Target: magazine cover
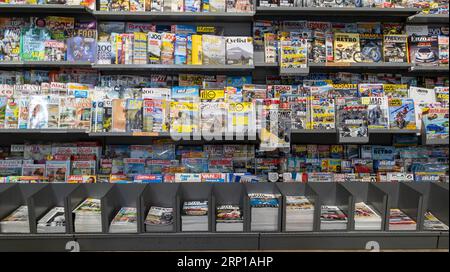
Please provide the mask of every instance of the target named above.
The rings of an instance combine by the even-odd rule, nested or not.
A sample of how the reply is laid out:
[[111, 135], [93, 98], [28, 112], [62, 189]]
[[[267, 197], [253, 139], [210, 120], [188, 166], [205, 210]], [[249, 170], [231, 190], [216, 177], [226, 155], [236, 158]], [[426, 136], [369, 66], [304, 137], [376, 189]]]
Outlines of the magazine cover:
[[280, 67], [285, 68], [306, 68], [308, 64], [308, 48], [307, 39], [302, 38], [282, 37], [280, 43], [280, 52], [281, 50], [280, 59]]
[[19, 176], [23, 175], [22, 174], [22, 160], [0, 160], [0, 177]]
[[172, 33], [168, 33], [166, 32], [161, 34], [161, 63], [164, 64], [174, 64], [174, 55], [175, 45], [176, 35]]
[[88, 62], [95, 63], [96, 59], [97, 46], [95, 38], [76, 36], [77, 37], [67, 38], [67, 61], [84, 61]]
[[416, 130], [416, 120], [414, 104], [414, 100], [406, 98], [401, 99], [399, 98], [391, 98], [388, 100], [389, 110], [389, 117], [390, 129], [399, 129]]
[[185, 12], [201, 12], [201, 1], [199, 0], [185, 0]]
[[46, 98], [48, 99], [47, 103], [48, 121], [48, 128], [59, 128], [60, 110], [60, 97], [56, 96], [50, 96]]
[[311, 101], [311, 119], [312, 119], [311, 123], [312, 129], [323, 129], [321, 130], [335, 129], [335, 106], [334, 99], [318, 98], [313, 98]]
[[151, 64], [157, 64], [161, 63], [161, 52], [162, 40], [162, 36], [160, 33], [152, 32], [148, 32], [147, 42], [148, 42], [147, 48], [148, 54], [148, 63]]
[[389, 129], [389, 118], [388, 97], [362, 97], [361, 99], [363, 105], [367, 105], [368, 109], [367, 108], [368, 114], [368, 125], [369, 129]]
[[408, 96], [409, 91], [408, 86], [407, 84], [383, 84], [383, 88], [385, 96], [386, 96], [389, 98], [407, 98]]
[[326, 63], [327, 61], [326, 46], [326, 33], [321, 31], [313, 31], [312, 43], [310, 52], [309, 57], [309, 61], [316, 63]]
[[143, 100], [139, 99], [127, 99], [126, 102], [126, 131], [129, 132], [141, 132], [143, 128]]
[[332, 88], [329, 93], [328, 95], [331, 99], [331, 97], [335, 98], [342, 97], [357, 97], [358, 95], [358, 84], [332, 84], [331, 86]]
[[379, 34], [374, 34], [367, 33], [363, 34], [360, 34], [360, 38], [361, 58], [362, 62], [381, 62], [383, 59], [383, 35]]
[[199, 86], [175, 86], [173, 87], [172, 88], [171, 97], [173, 101], [198, 101], [200, 96]]
[[143, 131], [148, 132], [168, 132], [168, 114], [167, 103], [165, 100], [157, 99], [145, 99], [143, 103]]
[[419, 65], [439, 65], [439, 51], [438, 36], [419, 36], [411, 35], [409, 42], [410, 62]]
[[291, 112], [291, 129], [310, 129], [311, 124], [310, 122], [311, 118], [310, 113], [310, 100], [308, 97], [304, 97], [300, 95], [283, 94], [280, 98], [280, 107], [284, 109], [289, 109]]
[[48, 40], [44, 42], [45, 51], [44, 56], [44, 61], [64, 61], [66, 56], [66, 47], [64, 43], [65, 42], [54, 40]]
[[174, 51], [174, 60], [175, 64], [187, 64], [187, 35], [183, 34], [176, 34], [175, 44]]
[[47, 97], [43, 96], [32, 96], [30, 100], [28, 122], [29, 120], [28, 127], [30, 129], [41, 129], [48, 128], [49, 117], [48, 108], [48, 101]]
[[248, 134], [255, 131], [255, 119], [254, 112], [253, 103], [249, 102], [236, 103], [232, 102], [234, 103], [229, 103], [228, 110], [228, 118], [227, 122], [228, 126], [228, 132], [231, 133]]
[[[13, 98], [8, 98], [7, 101], [4, 116], [4, 128], [9, 129], [16, 129], [18, 128], [19, 110], [19, 105], [18, 100]], [[2, 117], [0, 113], [0, 118]]]
[[49, 180], [49, 182], [66, 182], [67, 179], [70, 172], [70, 161], [47, 161], [46, 164], [46, 174]]
[[111, 131], [114, 132], [126, 132], [126, 100], [122, 99], [113, 99], [112, 102], [112, 122]]
[[353, 63], [362, 61], [362, 56], [360, 47], [360, 43], [359, 34], [351, 33], [334, 33], [334, 40], [335, 38], [334, 47], [334, 62], [340, 63], [342, 62]]
[[348, 139], [351, 140], [361, 138], [368, 138], [368, 109], [367, 105], [362, 104], [360, 98], [337, 98], [336, 103], [337, 118], [337, 122], [339, 133], [340, 140], [344, 140]]
[[148, 45], [147, 36], [148, 38], [147, 33], [141, 32], [134, 32], [133, 35], [133, 49], [132, 47], [133, 55], [133, 64], [147, 64], [147, 43]]
[[209, 0], [209, 12], [225, 12], [226, 10], [226, 0]]
[[203, 63], [205, 65], [216, 65], [225, 64], [226, 56], [225, 58], [226, 52], [226, 48], [225, 37], [212, 35], [202, 35], [202, 39]]
[[449, 107], [430, 107], [427, 113], [423, 115], [423, 122], [427, 140], [440, 139], [449, 139], [449, 128], [448, 124], [449, 120]]
[[231, 65], [253, 65], [253, 37], [226, 37], [226, 64]]
[[170, 102], [170, 131], [177, 133], [190, 133], [197, 132], [199, 128], [199, 103], [195, 102]]
[[131, 158], [125, 158], [124, 161], [124, 174], [126, 174], [128, 176], [133, 176], [144, 173], [145, 171], [145, 159]]
[[14, 20], [10, 20], [11, 25], [5, 25], [0, 22], [0, 43], [4, 45], [2, 47], [0, 50], [0, 61], [20, 61], [20, 53], [21, 33], [21, 29], [20, 25], [17, 26], [13, 25]]
[[384, 96], [384, 89], [383, 84], [373, 83], [374, 84], [367, 83], [363, 83], [365, 84], [359, 84], [358, 92], [358, 96], [363, 97], [380, 97]]
[[442, 65], [449, 65], [449, 37], [440, 35], [439, 37], [438, 35], [439, 54], [439, 63]]
[[222, 135], [226, 130], [227, 126], [226, 122], [228, 109], [227, 108], [227, 104], [222, 102], [200, 102], [200, 110], [201, 114], [200, 121], [201, 129], [202, 133], [210, 134], [215, 135]]
[[449, 87], [435, 87], [436, 101], [437, 102], [442, 103], [442, 105], [448, 107], [449, 103]]
[[263, 39], [264, 43], [263, 45], [264, 49], [264, 59], [265, 63], [277, 63], [278, 61], [278, 37], [276, 34], [272, 33], [264, 33]]
[[407, 35], [384, 35], [383, 53], [385, 62], [400, 63], [405, 63], [409, 62], [408, 37]]
[[273, 150], [279, 148], [290, 148], [291, 122], [291, 111], [288, 109], [270, 109], [266, 111], [266, 116], [263, 121], [261, 131], [261, 140], [260, 149]]
[[102, 120], [102, 132], [110, 132], [112, 129], [112, 114], [113, 116], [112, 110], [113, 112], [112, 104], [112, 100], [108, 99], [105, 99], [103, 102], [103, 117], [101, 118]]
[[51, 39], [50, 33], [47, 29], [41, 28], [35, 28], [29, 27], [31, 28], [23, 28], [21, 33], [20, 48], [21, 49], [20, 56], [21, 61], [43, 61], [45, 54], [45, 46], [44, 42]]
[[225, 0], [226, 2], [226, 8], [227, 12], [234, 12], [238, 13], [243, 12], [250, 12], [254, 11], [254, 0]]
[[90, 98], [75, 98], [74, 104], [75, 116], [75, 121], [73, 124], [70, 128], [81, 129], [88, 131], [90, 131], [91, 127], [91, 123], [92, 115], [91, 117], [92, 109], [92, 102]]

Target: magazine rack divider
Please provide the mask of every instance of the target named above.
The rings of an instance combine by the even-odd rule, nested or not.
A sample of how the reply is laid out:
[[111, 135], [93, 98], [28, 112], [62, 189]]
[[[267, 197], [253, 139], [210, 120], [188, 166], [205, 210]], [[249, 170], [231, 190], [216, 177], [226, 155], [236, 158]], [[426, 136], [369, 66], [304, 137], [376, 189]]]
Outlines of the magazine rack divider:
[[419, 226], [421, 221], [423, 217], [422, 213], [423, 199], [423, 194], [415, 189], [409, 186], [402, 182], [397, 183], [379, 183], [373, 184], [385, 192], [388, 196], [387, 206], [386, 211], [386, 218], [385, 227], [386, 231], [389, 231], [389, 227], [390, 209], [395, 208], [399, 209], [402, 211], [417, 223], [417, 230], [419, 230]]
[[[137, 218], [140, 218], [141, 212], [140, 207], [141, 209], [140, 201], [142, 192], [145, 188], [146, 184], [114, 184], [111, 190], [108, 191], [101, 200], [102, 206], [102, 228], [104, 233], [109, 233], [109, 228], [112, 221], [121, 208], [126, 207], [132, 207], [137, 209]], [[140, 232], [139, 224], [137, 222], [137, 232]]]
[[[89, 197], [96, 198], [101, 200], [101, 209], [103, 213], [104, 200], [103, 198], [109, 190], [111, 190], [114, 184], [101, 183], [95, 184], [80, 184], [78, 188], [77, 188], [68, 195], [67, 199], [69, 211], [71, 213], [68, 224], [70, 227], [70, 233], [75, 233], [74, 218], [75, 220], [73, 210], [87, 198]], [[107, 229], [105, 225], [103, 218], [102, 221], [102, 230]]]
[[[178, 220], [179, 216], [180, 206], [176, 204], [179, 194], [180, 185], [176, 183], [152, 183], [147, 185], [141, 195], [141, 212], [138, 216], [138, 221], [140, 228], [140, 232], [176, 232], [180, 223]], [[168, 227], [169, 228], [156, 227], [150, 230], [146, 229], [145, 222], [146, 217], [151, 207], [152, 206], [168, 208], [173, 208], [174, 221], [173, 225]]]
[[217, 206], [224, 205], [238, 205], [241, 209], [243, 217], [244, 223], [243, 232], [250, 232], [250, 219], [249, 221], [250, 214], [250, 210], [249, 203], [245, 186], [241, 183], [218, 183], [213, 185], [213, 192], [212, 199], [213, 197], [212, 205], [213, 203], [212, 218], [212, 231], [216, 233], [216, 210]]
[[282, 204], [282, 231], [286, 233], [286, 211], [287, 205], [286, 196], [305, 196], [314, 204], [314, 208], [313, 231], [319, 231], [320, 227], [320, 215], [321, 207], [317, 205], [320, 202], [318, 193], [307, 183], [291, 182], [286, 182], [282, 183], [277, 183], [277, 187], [280, 191], [283, 199]]
[[375, 209], [375, 212], [380, 216], [382, 220], [381, 226], [381, 231], [385, 230], [386, 215], [386, 211], [388, 195], [383, 191], [379, 188], [375, 186], [371, 183], [355, 182], [345, 182], [341, 184], [353, 195], [353, 200], [350, 211], [349, 222], [352, 231], [355, 230], [355, 222], [354, 218], [355, 214], [355, 204], [359, 202], [363, 202]]
[[[30, 211], [31, 210], [30, 205], [28, 198], [33, 194], [44, 188], [47, 185], [43, 184], [16, 184], [9, 186], [5, 184], [3, 191], [0, 191], [0, 219], [2, 219], [9, 215], [14, 211], [21, 205], [27, 205]], [[28, 215], [29, 221], [31, 224], [32, 220], [31, 214], [29, 211]]]
[[[76, 184], [59, 184], [55, 183], [53, 184], [47, 184], [46, 186], [29, 197], [28, 201], [29, 209], [30, 221], [30, 225], [31, 233], [37, 233], [37, 224], [38, 220], [42, 217], [54, 207], [64, 207], [65, 219], [66, 222], [69, 222], [69, 218], [71, 215], [71, 210], [69, 210], [67, 201], [66, 200], [67, 196], [76, 189], [80, 185]], [[69, 233], [70, 228], [69, 224], [66, 224], [66, 233]]]
[[184, 202], [189, 201], [203, 201], [208, 200], [208, 232], [212, 232], [212, 221], [213, 219], [212, 214], [214, 213], [212, 201], [212, 192], [213, 184], [209, 183], [182, 183], [180, 186], [180, 192], [177, 197], [177, 207], [179, 207], [176, 219], [179, 222], [177, 231], [182, 232], [182, 222], [181, 218], [183, 207]]
[[263, 182], [261, 183], [251, 183], [245, 184], [247, 194], [245, 197], [246, 200], [249, 204], [248, 213], [249, 230], [251, 233], [251, 224], [252, 220], [251, 215], [251, 210], [250, 199], [248, 195], [248, 194], [253, 193], [263, 193], [274, 194], [279, 195], [278, 200], [279, 205], [278, 210], [278, 225], [277, 232], [280, 232], [282, 229], [282, 197], [281, 193], [276, 185], [276, 183]]
[[[342, 184], [334, 182], [330, 183], [326, 182], [325, 183], [319, 182], [312, 182], [308, 184], [318, 193], [318, 197], [319, 201], [315, 204], [320, 208], [324, 205], [329, 205], [338, 206], [344, 213], [347, 217], [348, 222], [347, 225], [347, 231], [351, 231], [351, 225], [350, 223], [353, 219], [353, 211], [352, 207], [353, 201], [353, 197], [352, 193], [345, 188]], [[320, 226], [320, 216], [317, 219]]]
[[[420, 215], [424, 215], [428, 210], [441, 221], [448, 226], [449, 224], [449, 184], [447, 183], [423, 182], [418, 183], [408, 183], [407, 185], [422, 193], [423, 195], [423, 208]], [[424, 219], [423, 216], [421, 222], [417, 222], [420, 224], [419, 230], [424, 230]]]

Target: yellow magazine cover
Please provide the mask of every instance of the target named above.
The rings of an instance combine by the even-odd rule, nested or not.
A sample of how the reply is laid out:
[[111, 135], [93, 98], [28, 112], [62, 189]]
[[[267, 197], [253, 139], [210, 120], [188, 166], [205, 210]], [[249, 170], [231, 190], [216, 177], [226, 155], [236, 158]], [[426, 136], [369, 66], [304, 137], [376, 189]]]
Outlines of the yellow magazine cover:
[[256, 123], [252, 122], [253, 116], [252, 118], [254, 108], [252, 102], [243, 102], [241, 103], [229, 103], [228, 114], [228, 128], [229, 132], [245, 133]]
[[115, 45], [116, 43], [115, 50], [116, 50], [115, 55], [115, 64], [123, 64], [121, 63], [122, 55], [122, 36], [120, 35], [116, 35], [115, 38]]
[[195, 65], [202, 65], [203, 61], [202, 42], [202, 36], [200, 35], [192, 35], [192, 64]]
[[359, 34], [353, 33], [335, 33], [334, 36], [335, 40], [334, 45], [334, 58], [335, 62], [340, 63], [354, 63], [362, 61], [361, 56], [360, 43]]
[[203, 89], [202, 91], [201, 89], [200, 96], [202, 101], [209, 101], [220, 102], [224, 102], [225, 98], [225, 93], [224, 89]]
[[177, 133], [190, 133], [197, 132], [199, 128], [199, 103], [193, 102], [170, 102], [170, 131]]

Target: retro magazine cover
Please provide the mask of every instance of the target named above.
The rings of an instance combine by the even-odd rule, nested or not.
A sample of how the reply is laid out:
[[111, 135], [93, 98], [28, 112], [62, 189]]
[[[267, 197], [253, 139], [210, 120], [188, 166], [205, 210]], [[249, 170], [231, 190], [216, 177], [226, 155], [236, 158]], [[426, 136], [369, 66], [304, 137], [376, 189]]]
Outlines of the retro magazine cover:
[[412, 35], [409, 42], [410, 62], [419, 65], [439, 65], [439, 51], [438, 36], [420, 36]]
[[231, 65], [253, 65], [253, 37], [226, 37], [226, 64]]
[[313, 98], [311, 101], [311, 121], [312, 129], [323, 129], [321, 130], [335, 129], [335, 106], [334, 99], [322, 98]]
[[405, 63], [409, 62], [408, 37], [407, 35], [398, 35], [393, 34], [389, 35], [384, 35], [383, 53], [385, 62], [400, 63]]
[[339, 132], [339, 136], [341, 140], [347, 138], [368, 138], [368, 116], [367, 105], [362, 104], [360, 98], [337, 98], [336, 103], [337, 119]]
[[427, 140], [438, 139], [449, 139], [449, 108], [440, 106], [441, 107], [430, 107], [427, 112], [423, 114], [423, 122]]
[[390, 129], [397, 129], [416, 130], [416, 120], [414, 104], [414, 100], [406, 98], [389, 98], [388, 102], [389, 108], [389, 117]]
[[361, 100], [363, 105], [367, 105], [368, 109], [367, 108], [368, 114], [368, 125], [369, 129], [389, 129], [389, 118], [388, 97], [362, 97]]
[[360, 38], [361, 58], [362, 62], [381, 62], [383, 59], [383, 35], [379, 34], [375, 34], [365, 33], [364, 34], [360, 34]]
[[203, 65], [216, 65], [225, 64], [226, 56], [225, 58], [226, 52], [226, 47], [225, 38], [220, 36], [210, 35], [202, 35], [203, 57]]
[[334, 44], [334, 61], [338, 63], [342, 62], [353, 63], [362, 61], [359, 34], [351, 33], [335, 33], [334, 36], [335, 41]]
[[225, 132], [227, 127], [226, 120], [227, 122], [227, 104], [222, 102], [201, 102], [200, 105], [201, 118], [200, 119], [201, 130], [203, 133], [216, 134], [221, 134]]

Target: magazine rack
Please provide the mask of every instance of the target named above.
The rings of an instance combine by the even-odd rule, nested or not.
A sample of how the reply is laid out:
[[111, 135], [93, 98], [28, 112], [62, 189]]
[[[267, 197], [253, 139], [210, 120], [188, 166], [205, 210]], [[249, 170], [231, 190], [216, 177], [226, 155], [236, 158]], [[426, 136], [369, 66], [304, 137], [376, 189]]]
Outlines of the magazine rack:
[[[353, 201], [353, 197], [351, 193], [343, 186], [339, 183], [326, 183], [328, 182], [322, 183], [318, 182], [318, 183], [311, 182], [309, 184], [313, 190], [317, 192], [319, 197], [317, 202], [316, 206], [321, 208], [324, 205], [330, 205], [337, 206], [347, 215], [348, 219], [347, 227], [347, 231], [351, 231], [351, 226], [350, 222], [353, 210], [352, 207]], [[320, 215], [316, 220], [318, 221], [317, 224], [321, 224]]]
[[250, 215], [250, 208], [248, 200], [246, 197], [247, 193], [244, 185], [240, 183], [231, 183], [227, 184], [214, 184], [213, 189], [213, 200], [212, 202], [213, 206], [212, 215], [213, 221], [212, 228], [213, 232], [216, 232], [216, 210], [217, 206], [224, 205], [238, 205], [241, 209], [243, 216], [244, 224], [243, 231], [246, 232], [250, 231], [250, 223], [249, 219]]
[[[111, 190], [114, 184], [99, 183], [97, 184], [80, 184], [78, 188], [77, 188], [69, 194], [67, 198], [69, 211], [71, 214], [69, 218], [70, 233], [75, 233], [74, 224], [75, 216], [73, 210], [87, 198], [89, 197], [96, 198], [101, 200], [101, 209], [103, 213], [104, 209], [103, 207], [105, 204], [103, 198], [109, 190]], [[102, 218], [102, 231], [106, 230], [106, 227]]]
[[[28, 201], [29, 205], [30, 225], [31, 233], [37, 233], [37, 224], [38, 220], [49, 212], [52, 208], [57, 207], [64, 207], [65, 217], [66, 222], [69, 222], [69, 218], [71, 215], [71, 210], [69, 210], [67, 201], [66, 200], [68, 195], [75, 190], [79, 186], [76, 184], [49, 184], [29, 197]], [[69, 224], [66, 224], [66, 233], [69, 233], [70, 228]]]
[[[279, 204], [278, 211], [278, 223], [277, 232], [280, 232], [282, 228], [282, 198], [281, 193], [278, 188], [277, 189], [276, 183], [272, 183], [264, 182], [262, 183], [253, 183], [245, 184], [247, 194], [245, 198], [248, 203], [250, 203], [250, 199], [248, 195], [248, 194], [253, 193], [263, 193], [274, 194], [279, 195], [278, 200]], [[249, 231], [253, 231], [251, 229], [251, 224], [252, 220], [251, 215], [251, 207], [249, 204], [249, 217], [248, 215], [249, 223]]]
[[[179, 184], [174, 183], [170, 183], [162, 184], [155, 183], [153, 184], [148, 184], [142, 193], [141, 198], [141, 212], [138, 220], [140, 227], [140, 232], [176, 232], [180, 223], [177, 219], [180, 212], [179, 207], [177, 204], [177, 197], [179, 193]], [[173, 209], [174, 222], [172, 226], [168, 226], [167, 228], [159, 227], [150, 229], [146, 229], [145, 222], [146, 217], [149, 211], [152, 206], [171, 208]]]
[[389, 225], [390, 209], [394, 208], [398, 208], [402, 211], [417, 223], [417, 230], [419, 230], [420, 223], [423, 217], [422, 213], [423, 201], [423, 194], [415, 189], [409, 186], [404, 183], [377, 183], [373, 184], [384, 191], [388, 196], [387, 206], [386, 211], [386, 218], [385, 227], [386, 231], [389, 231]]
[[349, 222], [351, 231], [355, 230], [355, 222], [354, 218], [355, 214], [355, 204], [359, 202], [363, 202], [375, 209], [375, 212], [381, 217], [382, 221], [381, 226], [382, 226], [381, 230], [384, 230], [386, 219], [386, 211], [388, 195], [383, 191], [372, 183], [354, 182], [345, 182], [341, 184], [353, 195], [353, 202], [351, 206], [351, 211], [349, 217]]
[[180, 209], [176, 219], [179, 222], [177, 231], [180, 232], [182, 231], [182, 222], [181, 218], [183, 206], [183, 203], [187, 201], [203, 201], [208, 200], [208, 232], [212, 232], [212, 221], [213, 219], [212, 214], [214, 213], [212, 201], [212, 192], [213, 184], [209, 183], [190, 183], [192, 184], [185, 183], [180, 184], [180, 192], [177, 198], [177, 207], [180, 207]]
[[[114, 184], [111, 190], [109, 190], [101, 200], [102, 206], [102, 228], [104, 233], [109, 233], [110, 224], [114, 218], [121, 208], [126, 207], [132, 207], [137, 209], [137, 218], [140, 218], [141, 211], [140, 208], [140, 198], [142, 193], [145, 188], [145, 184]], [[140, 232], [139, 223], [137, 223], [138, 227], [136, 232]]]
[[277, 183], [277, 187], [281, 193], [283, 201], [282, 202], [282, 231], [286, 233], [286, 210], [287, 206], [286, 197], [289, 196], [306, 196], [309, 200], [314, 206], [314, 212], [313, 231], [319, 231], [320, 227], [320, 221], [317, 220], [318, 217], [320, 220], [320, 206], [317, 205], [319, 198], [318, 194], [307, 183], [289, 182], [284, 183]]

